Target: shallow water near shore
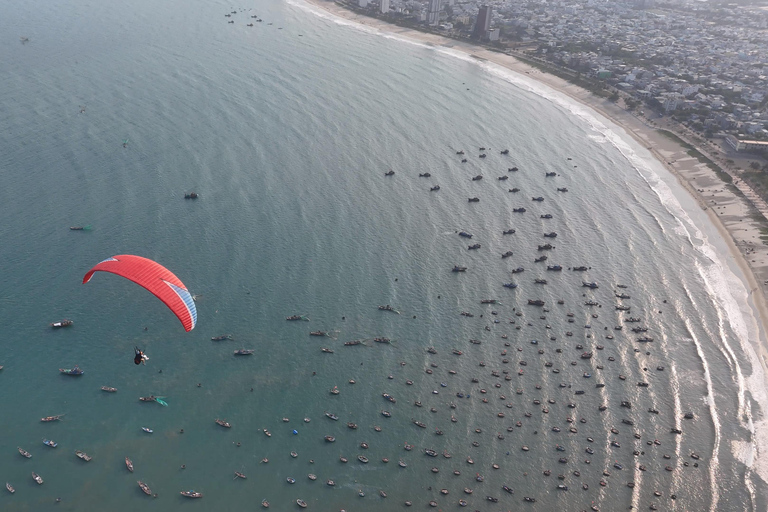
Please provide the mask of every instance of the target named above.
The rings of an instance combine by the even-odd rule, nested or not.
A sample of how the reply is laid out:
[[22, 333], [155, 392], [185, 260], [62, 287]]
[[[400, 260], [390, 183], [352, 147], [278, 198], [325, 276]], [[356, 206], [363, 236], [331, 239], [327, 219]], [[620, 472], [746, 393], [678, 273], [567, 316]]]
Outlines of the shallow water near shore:
[[[438, 50], [372, 36], [278, 1], [233, 6], [219, 2], [107, 5], [81, 1], [8, 5], [1, 20], [7, 75], [0, 87], [6, 102], [0, 133], [3, 215], [0, 219], [0, 320], [6, 328], [2, 338], [0, 476], [17, 488], [0, 496], [2, 510], [244, 509], [267, 499], [276, 510], [290, 510], [301, 497], [313, 510], [400, 510], [407, 499], [423, 510], [434, 499], [444, 511], [466, 499], [472, 510], [561, 510], [648, 508], [653, 502], [662, 510], [765, 510], [765, 484], [739, 460], [750, 443], [749, 423], [759, 412], [746, 382], [754, 371], [743, 344], [761, 335], [743, 302], [746, 288], [705, 216], [648, 155], [575, 103], [559, 100], [498, 70]], [[97, 261], [121, 253], [140, 254], [168, 265], [198, 298], [198, 327], [188, 334], [158, 300], [129, 282], [104, 273], [81, 286], [82, 275]], [[131, 364], [135, 344], [147, 350], [147, 366]], [[638, 343], [631, 327], [646, 326], [653, 343]], [[77, 363], [86, 371], [79, 379], [58, 374]], [[150, 394], [166, 397], [168, 407], [136, 400]], [[73, 318], [71, 329], [51, 330], [48, 322]], [[138, 478], [159, 494], [154, 500], [140, 493]], [[206, 495], [197, 502], [177, 494], [190, 488]], [[40, 423], [40, 417], [64, 413], [62, 422]], [[310, 322], [285, 322], [291, 314], [307, 314]], [[73, 456], [79, 448], [94, 457], [88, 464]], [[254, 356], [235, 358], [237, 348], [256, 349]], [[543, 299], [548, 311], [527, 304], [527, 299]], [[33, 470], [46, 480], [40, 487], [29, 478]], [[33, 453], [31, 460], [17, 455], [17, 445]], [[201, 199], [184, 201], [183, 193], [195, 190]], [[132, 475], [124, 467], [126, 455], [136, 464]], [[44, 447], [41, 438], [55, 439], [59, 448]], [[214, 424], [216, 417], [230, 421], [231, 430]], [[92, 225], [92, 231], [69, 231], [73, 225]], [[345, 347], [352, 339], [367, 339], [366, 345]], [[328, 331], [330, 337], [309, 337], [312, 330]], [[600, 284], [596, 291], [582, 287], [582, 280]], [[401, 315], [376, 309], [390, 303]], [[233, 340], [214, 342], [211, 338], [232, 333]], [[372, 343], [373, 337], [389, 337], [392, 344]], [[468, 267], [467, 273], [451, 273], [454, 264]]]

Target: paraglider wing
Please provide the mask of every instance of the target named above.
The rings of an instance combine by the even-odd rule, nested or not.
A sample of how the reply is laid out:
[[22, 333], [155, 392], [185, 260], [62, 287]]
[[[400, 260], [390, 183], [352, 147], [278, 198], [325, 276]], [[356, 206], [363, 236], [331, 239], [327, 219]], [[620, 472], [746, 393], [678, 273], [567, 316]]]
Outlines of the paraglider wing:
[[101, 271], [113, 273], [130, 280], [146, 289], [162, 301], [178, 317], [187, 333], [195, 327], [197, 318], [196, 308], [191, 295], [185, 286], [171, 271], [154, 261], [143, 257], [132, 255], [116, 255], [99, 263], [86, 273], [83, 279], [83, 284], [87, 283], [96, 271]]

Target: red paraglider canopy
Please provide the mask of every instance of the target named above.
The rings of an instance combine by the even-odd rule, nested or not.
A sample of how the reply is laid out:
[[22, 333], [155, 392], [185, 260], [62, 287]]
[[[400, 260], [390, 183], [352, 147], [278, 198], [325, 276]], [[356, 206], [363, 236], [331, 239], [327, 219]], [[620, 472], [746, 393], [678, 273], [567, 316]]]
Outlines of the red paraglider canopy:
[[146, 289], [162, 301], [178, 317], [187, 333], [195, 327], [197, 318], [196, 308], [191, 295], [185, 286], [171, 271], [154, 261], [146, 258], [134, 255], [116, 255], [99, 263], [86, 273], [83, 279], [83, 284], [87, 283], [98, 270], [113, 273], [130, 280]]

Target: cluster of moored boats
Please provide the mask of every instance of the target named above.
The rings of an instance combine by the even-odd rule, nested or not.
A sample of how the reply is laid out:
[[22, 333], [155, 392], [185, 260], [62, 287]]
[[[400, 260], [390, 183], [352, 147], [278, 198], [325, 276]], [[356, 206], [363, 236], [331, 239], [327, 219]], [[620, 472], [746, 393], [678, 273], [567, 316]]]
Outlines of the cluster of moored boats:
[[[369, 465], [399, 460], [394, 468], [421, 466], [435, 475], [436, 488], [423, 502], [430, 507], [448, 506], [447, 499], [463, 508], [478, 500], [512, 507], [511, 500], [536, 503], [535, 492], [545, 492], [541, 484], [554, 474], [558, 481], [546, 484], [551, 491], [569, 492], [580, 487], [584, 492], [621, 483], [640, 492], [633, 471], [671, 473], [703, 462], [698, 452], [691, 452], [691, 462], [680, 462], [679, 450], [652, 428], [666, 420], [662, 433], [673, 436], [682, 434], [681, 419], [694, 420], [691, 411], [679, 418], [666, 418], [648, 396], [654, 365], [650, 365], [626, 393], [644, 405], [639, 408], [627, 398], [613, 409], [604, 390], [612, 374], [605, 367], [614, 362], [618, 341], [646, 347], [655, 340], [641, 316], [630, 316], [628, 286], [619, 283], [610, 295], [596, 282], [581, 278], [575, 286], [584, 297], [566, 307], [564, 298], [553, 300], [544, 294], [516, 301], [508, 298], [479, 298], [480, 312], [467, 306], [458, 314], [478, 331], [461, 346], [428, 346], [423, 363], [412, 368], [428, 376], [419, 381], [405, 360], [400, 363], [401, 375], [387, 375], [387, 390], [380, 393], [385, 406], [376, 412], [382, 423], [373, 425], [351, 412], [343, 415], [325, 411], [327, 431], [317, 439], [330, 450], [344, 434], [358, 437], [360, 452], [338, 456], [339, 463]], [[389, 425], [415, 429], [413, 435], [426, 440], [422, 458], [408, 459], [415, 446], [405, 442], [403, 459], [387, 453], [372, 454], [383, 448], [367, 438], [370, 431], [381, 432]], [[522, 497], [500, 476], [519, 469], [541, 466], [545, 467], [536, 483]], [[592, 270], [587, 266], [564, 267], [558, 264], [537, 265], [549, 278], [535, 277], [533, 284], [552, 286], [566, 275]], [[382, 335], [366, 340], [343, 341], [343, 346], [367, 346], [368, 341], [397, 348], [398, 342]], [[535, 265], [558, 253], [549, 239], [537, 247]], [[474, 242], [466, 249], [482, 256], [487, 251], [470, 231], [460, 231], [457, 236]], [[453, 457], [443, 439], [460, 440], [449, 444], [455, 446], [467, 441], [464, 455]], [[450, 485], [443, 475], [459, 477], [468, 466], [470, 480]], [[493, 443], [517, 454], [506, 459], [502, 450], [475, 450]], [[336, 340], [336, 331], [312, 330], [308, 335]], [[502, 230], [500, 240], [514, 241], [515, 227]], [[379, 311], [400, 315], [399, 310], [389, 304], [376, 306]], [[510, 249], [501, 253], [503, 260], [513, 259], [523, 251]], [[166, 405], [162, 397], [151, 395], [138, 400]], [[237, 432], [228, 420], [215, 418], [216, 425]], [[83, 375], [78, 366], [59, 370], [66, 375]], [[346, 482], [326, 478], [326, 486], [344, 488]], [[200, 498], [204, 494], [190, 489], [180, 493], [183, 497]], [[615, 320], [617, 325], [592, 325], [601, 321], [601, 314]], [[307, 315], [291, 314], [286, 321], [310, 321]], [[616, 370], [617, 386], [624, 386], [628, 376]], [[145, 482], [136, 482], [146, 495], [156, 496]], [[623, 335], [624, 324], [632, 324], [632, 340]], [[650, 352], [634, 348], [638, 358], [650, 359]], [[231, 334], [212, 336], [213, 341], [234, 340]], [[649, 424], [637, 412], [647, 410], [654, 420]], [[331, 398], [343, 393], [336, 384], [328, 391]], [[553, 240], [559, 233], [547, 230], [541, 236]], [[79, 450], [74, 454], [85, 462], [92, 457]], [[538, 375], [540, 380], [526, 387], [529, 375]], [[249, 355], [255, 351], [241, 348], [234, 355]], [[538, 452], [540, 457], [533, 465], [527, 455]], [[455, 265], [452, 272], [465, 273], [468, 267]], [[502, 287], [515, 290], [519, 284], [507, 281]], [[44, 438], [45, 445], [54, 449], [59, 443]], [[127, 471], [134, 472], [133, 462], [125, 457]], [[522, 266], [509, 271], [514, 276], [526, 271]], [[546, 204], [545, 197], [533, 196], [532, 202]], [[60, 420], [60, 415], [41, 418], [44, 422]], [[549, 222], [554, 217], [547, 212], [538, 218]], [[32, 454], [19, 447], [19, 454], [30, 459]], [[297, 498], [296, 505], [305, 509], [309, 504]], [[559, 181], [559, 174], [548, 172], [546, 177]], [[533, 445], [529, 435], [546, 441]], [[298, 483], [294, 477], [285, 478], [289, 486]], [[243, 472], [235, 472], [235, 479], [247, 479]], [[394, 322], [403, 317], [381, 314]], [[583, 336], [575, 324], [583, 319]], [[105, 386], [100, 389], [113, 394], [117, 389]], [[402, 412], [402, 408], [412, 406], [413, 415]], [[461, 499], [450, 498], [454, 486]], [[265, 438], [272, 438], [272, 432], [264, 427]], [[317, 480], [315, 473], [308, 473], [309, 482]], [[322, 353], [333, 354], [333, 349], [322, 347]], [[588, 406], [585, 394], [598, 406]], [[387, 493], [379, 488], [378, 495], [386, 499]], [[596, 494], [584, 494], [595, 500], [602, 499]], [[656, 364], [656, 372], [664, 372], [664, 366]], [[358, 497], [366, 497], [366, 492], [359, 488]], [[299, 458], [297, 451], [290, 451], [291, 458]], [[662, 484], [671, 490], [674, 482]], [[492, 476], [481, 474], [484, 467]], [[642, 425], [652, 433], [645, 435]], [[486, 420], [496, 426], [487, 428]], [[654, 499], [662, 496], [656, 489]]]

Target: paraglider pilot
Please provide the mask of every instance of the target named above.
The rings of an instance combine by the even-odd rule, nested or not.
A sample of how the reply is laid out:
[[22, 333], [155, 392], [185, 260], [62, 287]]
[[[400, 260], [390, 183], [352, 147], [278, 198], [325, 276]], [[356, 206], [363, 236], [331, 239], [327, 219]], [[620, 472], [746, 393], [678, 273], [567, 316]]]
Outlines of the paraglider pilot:
[[134, 364], [138, 365], [141, 364], [146, 364], [146, 362], [149, 358], [137, 347], [135, 347], [135, 351]]

